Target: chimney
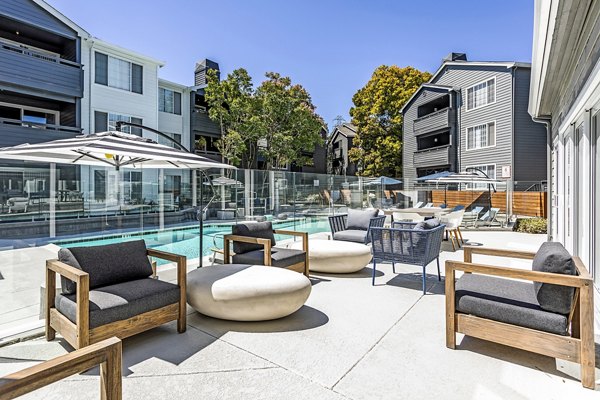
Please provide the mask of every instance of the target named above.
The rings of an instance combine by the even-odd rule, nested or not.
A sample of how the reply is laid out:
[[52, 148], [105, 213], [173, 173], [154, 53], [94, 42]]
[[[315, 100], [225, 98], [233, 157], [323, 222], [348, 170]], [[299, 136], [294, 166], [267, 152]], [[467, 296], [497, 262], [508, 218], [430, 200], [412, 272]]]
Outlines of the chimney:
[[207, 85], [207, 72], [209, 69], [216, 70], [218, 79], [220, 79], [219, 64], [209, 59], [204, 59], [196, 64], [195, 70], [194, 75], [195, 73], [194, 86]]
[[451, 52], [453, 53], [449, 53], [442, 61], [442, 63], [446, 62], [457, 61], [467, 61], [467, 57], [466, 53], [459, 53]]

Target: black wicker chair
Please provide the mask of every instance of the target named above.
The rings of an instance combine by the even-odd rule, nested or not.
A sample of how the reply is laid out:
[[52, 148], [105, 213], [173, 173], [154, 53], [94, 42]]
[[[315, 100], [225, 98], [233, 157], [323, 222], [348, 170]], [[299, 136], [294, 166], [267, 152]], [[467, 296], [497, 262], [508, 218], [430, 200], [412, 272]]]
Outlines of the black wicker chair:
[[442, 224], [434, 228], [425, 230], [415, 229], [417, 223], [403, 222], [394, 222], [391, 228], [385, 228], [375, 227], [371, 228], [370, 232], [372, 244], [373, 260], [373, 269], [372, 284], [375, 285], [376, 266], [377, 262], [391, 262], [394, 274], [395, 272], [395, 263], [399, 263], [422, 266], [423, 271], [422, 286], [424, 295], [426, 292], [426, 266], [434, 260], [437, 260], [438, 280], [441, 280], [439, 260], [439, 256], [445, 225]]

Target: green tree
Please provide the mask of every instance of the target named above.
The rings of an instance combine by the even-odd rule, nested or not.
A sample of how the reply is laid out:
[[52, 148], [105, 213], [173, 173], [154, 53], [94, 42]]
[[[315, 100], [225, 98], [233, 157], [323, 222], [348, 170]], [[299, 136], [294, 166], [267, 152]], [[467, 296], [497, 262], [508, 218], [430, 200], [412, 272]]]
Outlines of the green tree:
[[209, 117], [220, 124], [222, 137], [218, 142], [219, 150], [230, 163], [247, 168], [256, 168], [259, 155], [264, 161], [264, 169], [279, 168], [292, 163], [304, 164], [309, 161], [303, 151], [313, 151], [316, 145], [322, 142], [320, 131], [324, 124], [320, 116], [316, 113], [309, 94], [301, 85], [291, 83], [291, 79], [272, 72], [265, 75], [267, 79], [254, 90], [251, 78], [245, 70], [240, 68], [229, 74], [225, 80], [219, 82], [214, 72], [209, 72], [209, 79], [205, 95], [210, 108]]
[[408, 100], [420, 86], [431, 78], [431, 74], [427, 72], [422, 72], [412, 67], [401, 68], [397, 66], [390, 66], [382, 65], [376, 69], [368, 83], [353, 96], [353, 106], [350, 110], [351, 121], [357, 128], [357, 134], [353, 141], [353, 147], [349, 152], [350, 160], [361, 165], [360, 176], [378, 176], [383, 175], [397, 177], [402, 177], [402, 130], [403, 118], [400, 110]]

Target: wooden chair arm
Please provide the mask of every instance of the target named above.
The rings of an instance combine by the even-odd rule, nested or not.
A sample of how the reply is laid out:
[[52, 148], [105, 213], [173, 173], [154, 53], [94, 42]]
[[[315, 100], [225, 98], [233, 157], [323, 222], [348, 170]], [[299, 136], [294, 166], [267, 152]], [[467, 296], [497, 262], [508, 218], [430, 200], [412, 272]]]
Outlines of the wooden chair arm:
[[270, 239], [260, 238], [251, 237], [236, 235], [224, 235], [224, 241], [241, 242], [256, 244], [258, 244], [266, 246], [270, 246]]
[[159, 258], [165, 260], [173, 262], [178, 262], [181, 257], [185, 258], [185, 256], [160, 250], [148, 248], [147, 251], [147, 255], [151, 257]]
[[463, 247], [464, 253], [464, 262], [472, 262], [472, 255], [475, 254], [488, 255], [502, 257], [508, 257], [526, 259], [533, 259], [536, 253], [532, 252], [519, 251], [515, 250], [498, 249], [481, 247], [465, 246]]
[[454, 276], [454, 271], [461, 271], [471, 273], [475, 273], [515, 279], [554, 284], [572, 287], [583, 287], [592, 284], [591, 278], [584, 277], [528, 270], [479, 264], [454, 261], [446, 261], [446, 276]]
[[305, 232], [295, 231], [285, 230], [277, 229], [272, 231], [276, 234], [302, 237], [307, 237], [309, 233]]
[[60, 275], [78, 284], [83, 277], [89, 276], [87, 272], [71, 266], [67, 264], [56, 259], [46, 260], [46, 268], [51, 271]]
[[20, 396], [61, 380], [72, 375], [86, 371], [100, 364], [101, 390], [101, 398], [108, 400], [120, 400], [122, 396], [122, 379], [121, 375], [122, 363], [122, 342], [115, 336], [64, 355], [0, 378], [0, 399], [13, 399]]

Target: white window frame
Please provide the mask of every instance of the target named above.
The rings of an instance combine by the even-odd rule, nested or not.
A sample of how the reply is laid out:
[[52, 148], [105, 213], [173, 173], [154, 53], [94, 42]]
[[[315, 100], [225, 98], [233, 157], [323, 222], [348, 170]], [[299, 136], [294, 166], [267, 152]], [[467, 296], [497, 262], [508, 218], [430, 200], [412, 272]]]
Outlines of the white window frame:
[[[159, 86], [158, 90], [159, 90], [158, 94], [159, 104], [158, 108], [159, 112], [162, 112], [175, 115], [180, 116], [184, 113], [182, 112], [179, 114], [175, 113], [175, 93], [179, 93], [180, 95], [180, 102], [182, 102], [183, 97], [183, 93], [180, 92], [176, 90], [168, 88], [169, 87], [161, 87]], [[161, 91], [165, 91], [165, 96], [167, 91], [172, 93], [173, 100], [172, 103], [172, 110], [161, 110], [161, 101], [160, 103], [161, 95]], [[179, 104], [180, 109], [181, 111], [182, 105], [183, 104]]]
[[[93, 128], [96, 122], [95, 119], [95, 113], [96, 111], [108, 114], [107, 115], [107, 130], [111, 132], [110, 121], [110, 114], [116, 115], [120, 115], [119, 116], [128, 118], [128, 122], [131, 122], [131, 118], [136, 118], [141, 120], [143, 125], [144, 118], [139, 116], [123, 114], [118, 112], [95, 108], [92, 112], [94, 116], [94, 120], [92, 126]], [[131, 133], [131, 126], [124, 126], [123, 128], [125, 133]], [[111, 130], [116, 130], [116, 126], [115, 127]], [[142, 137], [143, 135], [143, 128], [142, 130]]]
[[[143, 69], [145, 67], [143, 64], [132, 61], [125, 58], [112, 55], [105, 51], [101, 50], [96, 50], [98, 53], [106, 55], [108, 57], [107, 64], [107, 85], [95, 82], [95, 75], [93, 81], [95, 85], [120, 91], [124, 91], [132, 94], [141, 95], [145, 94], [142, 88], [142, 93], [138, 93], [133, 91], [133, 75], [132, 64], [140, 65]], [[110, 84], [110, 68], [109, 66], [110, 62], [110, 58], [111, 58], [125, 62], [129, 64], [129, 82], [128, 89], [121, 88]], [[94, 75], [96, 70], [95, 61], [94, 62], [94, 69], [93, 67]], [[144, 80], [143, 73], [142, 74], [142, 80]]]
[[[466, 127], [465, 136], [465, 151], [472, 151], [491, 148], [496, 147], [497, 139], [497, 121], [495, 120], [494, 120]], [[494, 125], [494, 144], [481, 147], [476, 147], [470, 148], [468, 147], [469, 139], [469, 129], [472, 129], [484, 125], [486, 126], [486, 134], [489, 134], [489, 125], [493, 123]], [[489, 140], [489, 135], [488, 138]]]
[[[496, 163], [481, 163], [483, 164], [469, 165], [464, 167], [464, 172], [472, 172], [479, 173], [476, 171], [469, 171], [468, 168], [476, 168], [482, 170], [484, 170], [480, 167], [486, 167], [484, 172], [492, 179], [496, 179], [497, 175], [497, 171], [498, 171]], [[466, 185], [468, 190], [478, 191], [487, 189], [488, 184], [473, 184], [467, 183]], [[494, 166], [494, 176], [489, 176], [488, 171], [489, 166]]]
[[[496, 76], [482, 80], [466, 88], [465, 93], [465, 108], [467, 112], [470, 111], [482, 108], [489, 105], [496, 103], [497, 99], [497, 81]], [[481, 84], [486, 83], [486, 99], [488, 98], [487, 91], [488, 86], [487, 84], [490, 80], [494, 80], [494, 102], [487, 102], [484, 104], [473, 108], [469, 108], [468, 100], [468, 96], [469, 90]]]

